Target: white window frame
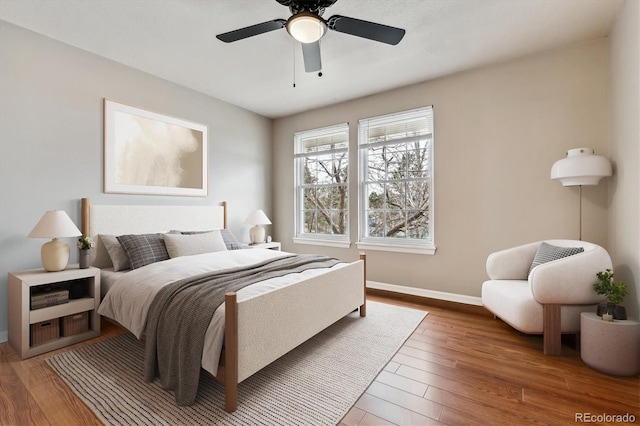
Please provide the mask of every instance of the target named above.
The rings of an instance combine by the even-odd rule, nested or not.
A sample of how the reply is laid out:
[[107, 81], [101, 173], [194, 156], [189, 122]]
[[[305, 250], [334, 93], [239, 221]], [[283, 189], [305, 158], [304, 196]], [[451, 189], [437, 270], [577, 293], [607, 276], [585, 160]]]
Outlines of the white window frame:
[[300, 244], [319, 245], [345, 248], [349, 248], [351, 244], [349, 234], [350, 225], [349, 206], [351, 200], [349, 188], [349, 181], [351, 177], [350, 169], [347, 180], [344, 184], [347, 190], [347, 203], [346, 207], [347, 213], [346, 229], [344, 235], [336, 234], [328, 234], [304, 233], [304, 189], [309, 187], [304, 181], [304, 159], [314, 155], [304, 152], [303, 140], [312, 138], [325, 137], [332, 134], [343, 133], [347, 133], [347, 147], [320, 151], [319, 155], [323, 155], [331, 153], [346, 153], [347, 163], [347, 167], [349, 167], [349, 151], [348, 144], [349, 128], [348, 123], [342, 123], [340, 124], [294, 133], [294, 185], [295, 189], [294, 202], [295, 210], [294, 219], [295, 225], [293, 242]]
[[[368, 235], [368, 194], [367, 189], [369, 168], [368, 149], [372, 146], [392, 145], [396, 143], [410, 140], [406, 138], [402, 140], [373, 143], [369, 144], [369, 128], [373, 126], [398, 123], [430, 115], [433, 124], [433, 109], [431, 106], [382, 116], [359, 120], [358, 136], [359, 154], [359, 171], [358, 175], [359, 181], [359, 240], [356, 244], [359, 250], [377, 250], [408, 253], [434, 255], [436, 250], [434, 234], [434, 134], [433, 127], [430, 134], [419, 137], [429, 139], [427, 147], [429, 161], [429, 175], [422, 180], [428, 181], [429, 189], [429, 204], [428, 239], [419, 239], [384, 237], [372, 237]], [[406, 181], [412, 180], [406, 177]]]

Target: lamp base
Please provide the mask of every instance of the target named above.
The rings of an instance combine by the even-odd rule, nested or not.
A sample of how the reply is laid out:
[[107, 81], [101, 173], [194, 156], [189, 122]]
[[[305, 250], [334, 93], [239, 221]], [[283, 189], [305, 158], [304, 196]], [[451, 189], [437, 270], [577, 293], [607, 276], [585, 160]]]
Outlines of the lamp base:
[[68, 263], [70, 253], [70, 249], [67, 243], [60, 241], [55, 237], [53, 240], [44, 244], [41, 249], [41, 259], [43, 267], [46, 271], [53, 272], [64, 270]]
[[250, 230], [250, 238], [251, 244], [255, 244], [262, 243], [265, 241], [265, 230], [262, 226], [258, 225], [254, 225]]

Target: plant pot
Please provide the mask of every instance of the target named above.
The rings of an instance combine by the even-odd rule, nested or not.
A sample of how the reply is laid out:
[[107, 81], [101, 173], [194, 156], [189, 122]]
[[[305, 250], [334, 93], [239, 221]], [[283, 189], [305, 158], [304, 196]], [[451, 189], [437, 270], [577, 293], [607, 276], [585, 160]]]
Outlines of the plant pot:
[[614, 320], [627, 320], [626, 310], [624, 306], [617, 305], [609, 306], [610, 304], [604, 302], [597, 305], [597, 315], [601, 317], [603, 313], [607, 312], [607, 310], [612, 309], [613, 311], [613, 316]]
[[78, 251], [79, 264], [79, 268], [81, 269], [85, 269], [89, 268], [90, 264], [90, 250], [82, 250], [82, 249]]

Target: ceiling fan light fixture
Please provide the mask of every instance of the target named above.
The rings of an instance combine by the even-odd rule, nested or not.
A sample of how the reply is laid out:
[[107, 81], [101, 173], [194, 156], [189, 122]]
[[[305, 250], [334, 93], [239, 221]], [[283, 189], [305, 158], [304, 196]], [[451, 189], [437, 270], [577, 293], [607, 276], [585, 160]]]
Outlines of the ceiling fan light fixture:
[[288, 19], [286, 26], [288, 33], [296, 40], [302, 43], [314, 43], [323, 37], [326, 32], [327, 26], [323, 19], [313, 13], [305, 12], [299, 12]]

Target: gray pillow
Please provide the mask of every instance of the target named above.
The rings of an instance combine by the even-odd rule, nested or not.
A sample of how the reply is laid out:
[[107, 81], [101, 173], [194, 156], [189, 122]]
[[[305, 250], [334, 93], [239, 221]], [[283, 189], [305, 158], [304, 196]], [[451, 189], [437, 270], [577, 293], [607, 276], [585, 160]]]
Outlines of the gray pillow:
[[153, 263], [169, 259], [169, 257], [162, 234], [148, 234], [134, 235], [131, 234], [118, 236], [117, 238], [129, 258], [131, 269], [136, 269], [144, 266]]
[[118, 240], [116, 236], [110, 235], [104, 235], [100, 234], [99, 237], [106, 249], [113, 265], [114, 271], [119, 271], [124, 270], [131, 269], [130, 261], [124, 249]]
[[584, 252], [584, 247], [560, 247], [551, 245], [543, 241], [537, 251], [529, 271], [529, 275], [533, 269], [533, 268], [541, 264], [556, 260]]
[[107, 250], [102, 240], [101, 235], [98, 235], [95, 237], [96, 243], [95, 257], [91, 265], [100, 268], [109, 268], [113, 267], [113, 263]]

